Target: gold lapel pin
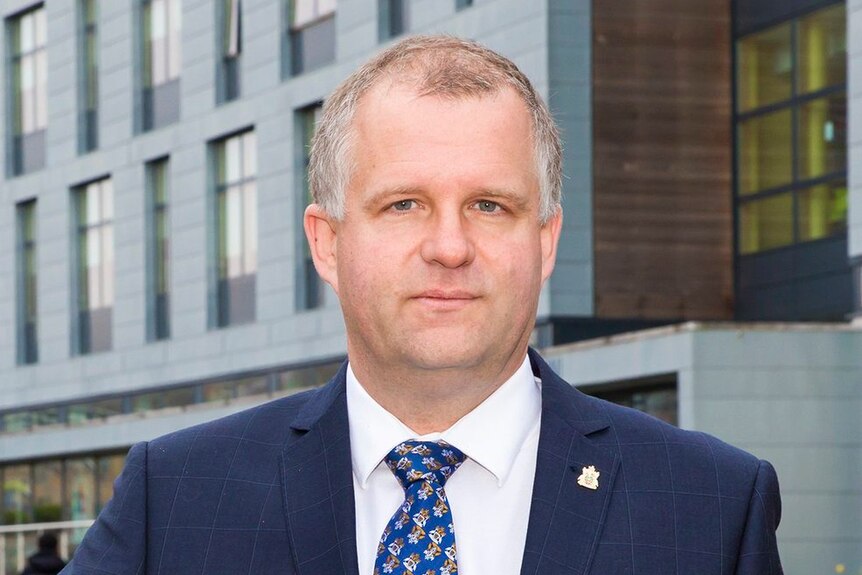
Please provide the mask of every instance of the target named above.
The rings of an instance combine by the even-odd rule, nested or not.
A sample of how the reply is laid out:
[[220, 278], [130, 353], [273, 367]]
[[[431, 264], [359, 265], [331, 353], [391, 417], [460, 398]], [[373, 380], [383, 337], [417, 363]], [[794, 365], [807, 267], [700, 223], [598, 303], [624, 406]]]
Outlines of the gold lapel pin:
[[595, 466], [590, 465], [582, 468], [582, 473], [577, 479], [577, 483], [582, 487], [593, 490], [597, 490], [599, 486], [598, 481], [600, 474], [600, 472], [596, 470]]

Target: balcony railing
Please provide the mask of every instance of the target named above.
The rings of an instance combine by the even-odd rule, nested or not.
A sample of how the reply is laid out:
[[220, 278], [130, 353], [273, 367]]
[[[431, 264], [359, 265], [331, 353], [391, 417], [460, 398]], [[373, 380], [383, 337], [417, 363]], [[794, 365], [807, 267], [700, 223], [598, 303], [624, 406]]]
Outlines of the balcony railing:
[[24, 569], [28, 557], [38, 550], [38, 537], [46, 532], [52, 533], [57, 537], [59, 554], [65, 561], [72, 555], [89, 527], [95, 522], [91, 519], [70, 521], [0, 526], [0, 575], [16, 575]]

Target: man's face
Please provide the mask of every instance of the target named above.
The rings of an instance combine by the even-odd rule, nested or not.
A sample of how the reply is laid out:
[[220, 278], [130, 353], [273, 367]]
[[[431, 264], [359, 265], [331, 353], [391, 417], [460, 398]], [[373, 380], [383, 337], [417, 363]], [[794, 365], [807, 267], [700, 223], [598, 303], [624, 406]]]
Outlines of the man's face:
[[505, 370], [515, 356], [519, 364], [533, 327], [541, 285], [552, 271], [560, 225], [560, 215], [544, 225], [539, 224], [539, 193], [528, 111], [513, 90], [480, 98], [452, 99], [416, 95], [409, 87], [383, 85], [363, 96], [355, 121], [354, 168], [346, 193], [346, 215], [340, 222], [307, 217], [306, 226], [321, 226], [311, 239], [325, 255], [316, 254], [318, 270], [338, 293], [346, 323], [351, 361], [414, 370]]

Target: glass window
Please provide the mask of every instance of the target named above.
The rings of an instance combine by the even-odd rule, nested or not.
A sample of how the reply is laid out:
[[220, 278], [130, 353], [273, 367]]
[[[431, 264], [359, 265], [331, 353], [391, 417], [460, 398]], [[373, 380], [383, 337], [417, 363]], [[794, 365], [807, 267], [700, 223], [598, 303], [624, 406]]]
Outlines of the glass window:
[[28, 134], [47, 127], [47, 72], [46, 49], [46, 28], [45, 11], [42, 6], [19, 16], [12, 24], [13, 44], [13, 71], [15, 91], [14, 98], [15, 134]]
[[791, 183], [793, 176], [792, 114], [788, 109], [744, 120], [739, 126], [738, 138], [739, 154], [739, 174], [740, 194], [749, 194], [773, 188]]
[[792, 66], [791, 23], [786, 23], [742, 39], [737, 43], [738, 104], [740, 112], [749, 110], [790, 98], [792, 94]]
[[217, 325], [222, 326], [253, 321], [255, 317], [255, 290], [258, 250], [256, 172], [256, 140], [253, 130], [220, 141], [216, 145], [217, 270]]
[[74, 425], [83, 424], [96, 419], [103, 419], [115, 415], [123, 414], [123, 402], [122, 398], [109, 398], [92, 402], [69, 405], [67, 411], [67, 420], [70, 425]]
[[40, 427], [48, 427], [58, 425], [64, 423], [60, 407], [49, 407], [46, 408], [35, 410], [31, 412], [31, 422], [33, 428]]
[[235, 395], [235, 386], [233, 381], [220, 381], [202, 385], [202, 397], [204, 402], [226, 401], [232, 399]]
[[131, 401], [131, 410], [134, 412], [142, 412], [166, 408], [187, 406], [195, 403], [195, 390], [194, 386], [181, 387], [140, 394], [132, 396]]
[[846, 125], [847, 111], [846, 94], [843, 93], [809, 101], [801, 105], [798, 113], [799, 121], [799, 178], [804, 180], [846, 170], [847, 148], [847, 129]]
[[66, 488], [65, 499], [67, 507], [65, 511], [65, 519], [71, 520], [92, 519], [96, 517], [97, 509], [96, 462], [95, 457], [80, 457], [66, 460]]
[[33, 488], [33, 522], [53, 522], [62, 520], [62, 496], [63, 492], [62, 485], [62, 462], [57, 460], [34, 463], [33, 474], [34, 479]]
[[237, 398], [238, 397], [264, 395], [269, 393], [269, 388], [267, 376], [255, 376], [253, 377], [244, 378], [235, 382]]
[[326, 18], [333, 15], [336, 9], [336, 0], [293, 0], [292, 4], [291, 25], [292, 29], [298, 29], [320, 19]]
[[10, 20], [11, 84], [8, 96], [11, 102], [11, 113], [8, 132], [11, 142], [12, 158], [9, 167], [9, 174], [16, 175], [29, 172], [43, 167], [45, 160], [45, 131], [48, 119], [47, 104], [46, 18], [44, 8], [40, 6]]
[[145, 86], [152, 87], [162, 85], [179, 78], [181, 65], [181, 45], [182, 13], [181, 0], [145, 0], [144, 8], [145, 52], [144, 56], [145, 68]]
[[289, 12], [288, 23], [290, 73], [295, 75], [318, 68], [335, 60], [335, 30], [334, 19], [336, 7], [336, 0], [286, 0]]
[[25, 464], [9, 465], [2, 468], [3, 492], [3, 523], [7, 525], [25, 523], [32, 521], [32, 493], [31, 470], [30, 465]]
[[26, 431], [31, 428], [31, 413], [28, 411], [17, 411], [4, 414], [3, 417], [3, 430], [8, 433], [12, 433]]
[[168, 338], [170, 333], [170, 251], [169, 198], [169, 159], [162, 159], [147, 164], [148, 201], [149, 210], [148, 221], [150, 228], [148, 235], [149, 276], [148, 294], [149, 298], [148, 337], [150, 341]]
[[76, 353], [83, 354], [111, 349], [112, 335], [112, 312], [114, 296], [113, 206], [113, 193], [111, 180], [107, 178], [79, 187], [75, 193], [75, 205], [77, 225], [76, 235], [77, 267], [77, 346]]
[[322, 113], [322, 103], [300, 110], [297, 117], [301, 136], [299, 140], [301, 147], [298, 155], [301, 159], [302, 182], [300, 188], [301, 192], [296, 210], [297, 218], [296, 228], [298, 232], [297, 242], [302, 245], [302, 256], [298, 262], [296, 289], [296, 297], [297, 309], [312, 309], [323, 305], [324, 284], [316, 272], [307, 238], [303, 232], [303, 220], [305, 208], [313, 202], [308, 182], [308, 168], [310, 160], [310, 151], [313, 137]]
[[17, 283], [18, 297], [18, 336], [17, 340], [18, 362], [22, 364], [30, 364], [38, 361], [38, 340], [37, 333], [38, 271], [36, 245], [36, 200], [18, 204], [18, 279]]
[[125, 461], [125, 454], [115, 454], [113, 455], [102, 456], [98, 458], [98, 503], [96, 512], [101, 511], [113, 496], [113, 483], [116, 478], [122, 471]]
[[98, 146], [97, 112], [98, 104], [98, 50], [97, 27], [98, 17], [97, 10], [98, 6], [96, 0], [80, 0], [80, 9], [81, 31], [79, 43], [79, 68], [81, 76], [79, 83], [80, 87], [79, 108], [80, 117], [79, 126], [79, 148], [82, 153], [93, 150]]
[[379, 39], [383, 41], [403, 34], [409, 30], [410, 13], [410, 5], [409, 0], [380, 0], [379, 12], [380, 14], [380, 28]]
[[306, 368], [294, 369], [284, 371], [278, 374], [276, 384], [277, 391], [285, 391], [319, 386], [324, 384], [332, 378], [341, 366], [341, 361]]
[[798, 60], [799, 64], [798, 81], [800, 93], [808, 93], [846, 82], [846, 8], [843, 2], [834, 6], [814, 13], [800, 20], [799, 25]]
[[788, 245], [793, 243], [793, 193], [784, 193], [766, 198], [745, 202], [740, 209], [740, 249], [743, 254], [747, 254]]
[[234, 100], [240, 95], [240, 59], [242, 47], [241, 5], [240, 0], [221, 0], [220, 7], [221, 31], [218, 37], [220, 44], [221, 57], [217, 71], [217, 78], [216, 103], [220, 104]]
[[798, 234], [800, 241], [814, 240], [838, 234], [846, 231], [847, 225], [848, 201], [846, 182], [842, 181], [815, 186], [802, 190], [799, 194], [799, 207]]
[[225, 57], [231, 58], [239, 56], [241, 49], [241, 11], [240, 0], [224, 0], [225, 4], [225, 19], [224, 44], [223, 48]]
[[[744, 198], [738, 209], [740, 252], [746, 254], [843, 233], [846, 229], [847, 116], [846, 78], [846, 9], [842, 2], [737, 40], [737, 196]], [[776, 189], [788, 192], [774, 197]]]
[[646, 387], [638, 386], [633, 388], [594, 393], [590, 394], [615, 403], [642, 411], [673, 425], [678, 425], [678, 397], [676, 385], [661, 385], [653, 387]]

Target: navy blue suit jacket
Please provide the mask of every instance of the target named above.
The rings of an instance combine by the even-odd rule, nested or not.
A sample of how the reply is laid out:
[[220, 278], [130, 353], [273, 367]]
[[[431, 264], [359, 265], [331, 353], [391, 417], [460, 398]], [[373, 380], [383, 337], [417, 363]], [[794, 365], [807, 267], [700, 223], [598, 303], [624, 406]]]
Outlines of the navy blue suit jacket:
[[[115, 494], [85, 538], [64, 574], [183, 574], [231, 574], [358, 575], [352, 474], [343, 367], [328, 385], [134, 446], [115, 486]], [[705, 434], [681, 430], [636, 411], [583, 395], [558, 377], [534, 351], [530, 352], [533, 368], [542, 381], [542, 414], [537, 466], [521, 575], [623, 574], [766, 575], [782, 573], [774, 534], [781, 514], [776, 474], [771, 465]], [[583, 468], [592, 465], [600, 472], [598, 490], [577, 485]]]

